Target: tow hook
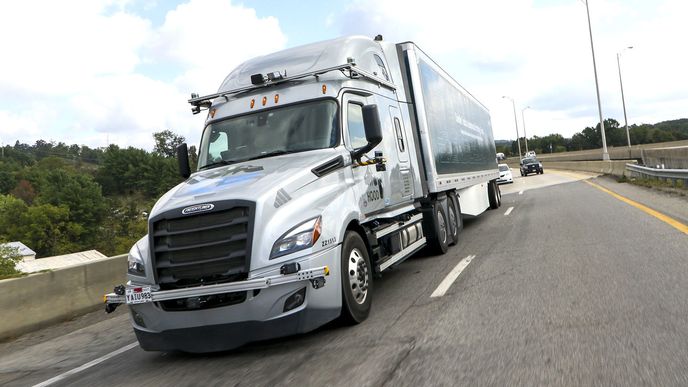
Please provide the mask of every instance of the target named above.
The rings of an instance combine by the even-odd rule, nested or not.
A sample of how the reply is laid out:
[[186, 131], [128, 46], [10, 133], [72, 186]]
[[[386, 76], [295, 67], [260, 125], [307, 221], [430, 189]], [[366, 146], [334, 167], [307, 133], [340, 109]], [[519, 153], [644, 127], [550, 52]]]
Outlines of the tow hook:
[[[105, 310], [107, 314], [114, 312], [120, 304], [118, 303], [107, 303], [105, 300]], [[120, 295], [120, 296], [125, 294], [125, 286], [123, 285], [117, 285], [116, 287], [115, 285], [113, 292], [118, 295]]]

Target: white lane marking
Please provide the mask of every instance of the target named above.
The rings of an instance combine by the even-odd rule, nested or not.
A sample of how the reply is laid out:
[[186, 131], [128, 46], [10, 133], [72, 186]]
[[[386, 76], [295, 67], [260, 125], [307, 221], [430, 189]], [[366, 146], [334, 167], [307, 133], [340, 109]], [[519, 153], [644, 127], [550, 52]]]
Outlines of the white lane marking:
[[524, 191], [522, 190], [517, 193], [520, 195], [522, 195]]
[[461, 273], [475, 257], [475, 255], [469, 255], [460, 261], [448, 275], [442, 281], [431, 295], [430, 298], [440, 297], [444, 295]]
[[39, 387], [48, 386], [65, 379], [70, 376], [92, 367], [105, 361], [111, 358], [138, 346], [138, 342], [135, 342], [128, 345], [103, 356], [87, 363], [81, 366], [54, 377], [48, 380], [38, 384], [37, 384], [32, 387]]
[[509, 207], [505, 213], [504, 212], [504, 216], [508, 216], [512, 211], [515, 208], [513, 207]]

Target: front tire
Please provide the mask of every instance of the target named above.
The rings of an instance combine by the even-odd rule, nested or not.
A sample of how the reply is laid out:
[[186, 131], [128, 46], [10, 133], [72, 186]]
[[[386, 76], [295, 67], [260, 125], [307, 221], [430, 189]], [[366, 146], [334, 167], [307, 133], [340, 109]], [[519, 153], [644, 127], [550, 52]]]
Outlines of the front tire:
[[368, 317], [371, 308], [373, 287], [372, 276], [373, 272], [365, 243], [359, 234], [348, 230], [344, 238], [344, 242], [342, 246], [341, 265], [342, 301], [341, 320], [351, 325], [360, 323]]

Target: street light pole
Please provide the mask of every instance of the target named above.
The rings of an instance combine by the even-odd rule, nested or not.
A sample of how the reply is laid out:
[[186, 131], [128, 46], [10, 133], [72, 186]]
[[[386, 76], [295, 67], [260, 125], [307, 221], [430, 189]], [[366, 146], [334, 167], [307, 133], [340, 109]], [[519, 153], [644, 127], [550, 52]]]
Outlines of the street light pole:
[[609, 161], [610, 159], [607, 148], [605, 132], [601, 107], [598, 79], [596, 67], [596, 63], [594, 49], [593, 39], [591, 25], [588, 2], [587, 0], [583, 0], [586, 6], [587, 19], [588, 21], [590, 38], [594, 73], [596, 90], [601, 133], [603, 149], [602, 160]]
[[526, 125], [524, 115], [524, 111], [532, 107], [528, 106], [526, 106], [526, 107], [522, 109], [522, 119], [524, 134], [525, 142], [526, 154], [527, 154], [529, 150], [528, 149], [527, 137], [526, 130]]
[[514, 118], [517, 136], [517, 140], [519, 156], [519, 161], [521, 157], [522, 156], [520, 143], [520, 139], [518, 130], [517, 115], [516, 116], [515, 102], [513, 98], [506, 96], [502, 96], [502, 98], [505, 98], [511, 100], [513, 109]]
[[625, 128], [627, 136], [627, 140], [629, 152], [631, 148], [631, 144], [629, 131], [627, 122], [627, 118], [625, 102], [623, 86], [622, 79], [620, 64], [620, 56], [625, 50], [632, 49], [632, 46], [629, 46], [617, 54], [617, 63], [619, 75], [620, 85], [621, 90], [622, 102], [624, 116]]

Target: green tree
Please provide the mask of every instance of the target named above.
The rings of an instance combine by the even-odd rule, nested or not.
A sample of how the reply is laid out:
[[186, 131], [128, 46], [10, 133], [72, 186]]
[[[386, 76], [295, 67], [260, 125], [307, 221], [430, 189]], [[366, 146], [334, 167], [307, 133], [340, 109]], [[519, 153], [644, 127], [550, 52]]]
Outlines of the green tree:
[[16, 269], [16, 264], [21, 261], [21, 257], [17, 249], [10, 246], [4, 245], [0, 242], [0, 280], [3, 279], [13, 277], [22, 273]]
[[99, 225], [104, 215], [106, 210], [100, 186], [94, 180], [90, 175], [76, 173], [63, 170], [49, 170], [42, 176], [40, 188], [40, 193], [37, 199], [37, 204], [49, 204], [55, 206], [66, 206], [69, 211], [69, 221], [79, 224], [88, 229], [92, 229]]
[[108, 216], [100, 229], [100, 236], [96, 248], [105, 254], [110, 255], [122, 254], [128, 252], [135, 242], [147, 233], [147, 214], [152, 206], [152, 202], [145, 202], [136, 197], [128, 197], [124, 198], [116, 198], [108, 199]]
[[185, 138], [182, 136], [176, 134], [169, 130], [165, 130], [163, 131], [154, 133], [153, 135], [155, 142], [154, 153], [161, 156], [169, 158], [175, 157], [176, 153], [176, 147], [184, 142], [185, 142]]
[[85, 230], [80, 225], [69, 222], [69, 210], [66, 206], [58, 207], [47, 204], [29, 207], [22, 200], [6, 196], [0, 198], [0, 240], [17, 240], [21, 241], [33, 249], [39, 257], [50, 256], [78, 251], [79, 245], [73, 242], [78, 240]]

